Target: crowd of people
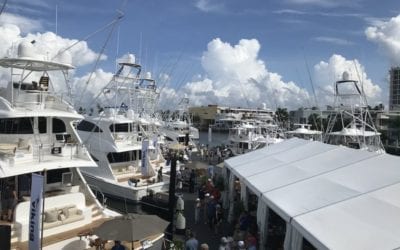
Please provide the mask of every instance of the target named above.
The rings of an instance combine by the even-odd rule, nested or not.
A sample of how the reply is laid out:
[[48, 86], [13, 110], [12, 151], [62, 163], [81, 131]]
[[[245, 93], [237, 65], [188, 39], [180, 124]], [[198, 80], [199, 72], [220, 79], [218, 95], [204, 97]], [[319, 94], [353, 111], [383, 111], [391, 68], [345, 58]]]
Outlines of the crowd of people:
[[222, 162], [227, 158], [233, 156], [232, 152], [227, 145], [222, 144], [222, 145], [211, 147], [209, 147], [208, 143], [207, 145], [201, 144], [199, 147], [200, 154], [201, 160], [203, 160], [208, 161], [211, 165], [211, 163], [216, 162], [217, 164]]
[[[221, 192], [214, 184], [213, 180], [209, 178], [204, 185], [199, 186], [198, 191], [198, 197], [195, 202], [194, 209], [194, 220], [195, 224], [206, 224], [215, 236], [220, 235], [225, 232], [222, 230], [223, 223], [226, 219], [225, 213], [222, 207]], [[235, 228], [231, 235], [220, 238], [219, 250], [227, 250], [244, 249], [253, 250], [257, 249], [257, 225], [255, 217], [251, 215], [248, 211], [243, 211], [236, 221], [234, 222]], [[205, 242], [202, 248], [196, 238], [195, 233], [191, 232], [187, 239], [185, 246], [187, 250], [198, 249], [208, 249], [208, 246]], [[195, 244], [196, 248], [192, 248]]]

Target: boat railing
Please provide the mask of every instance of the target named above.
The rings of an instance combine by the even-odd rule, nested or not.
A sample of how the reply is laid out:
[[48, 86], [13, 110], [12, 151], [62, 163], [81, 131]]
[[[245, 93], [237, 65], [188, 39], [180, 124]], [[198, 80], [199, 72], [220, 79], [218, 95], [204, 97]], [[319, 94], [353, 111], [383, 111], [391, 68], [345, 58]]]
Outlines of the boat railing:
[[71, 111], [74, 109], [66, 101], [67, 99], [64, 93], [57, 94], [53, 92], [51, 92], [40, 90], [26, 90], [24, 91], [17, 92], [12, 104], [15, 107], [25, 107], [30, 108], [35, 107], [38, 109], [55, 109], [65, 111]]
[[69, 142], [71, 143], [56, 143], [34, 144], [32, 145], [33, 149], [33, 158], [38, 160], [40, 162], [44, 161], [48, 159], [52, 156], [60, 156], [66, 158], [72, 159], [77, 158], [81, 158], [81, 156], [85, 155], [87, 151], [87, 148], [81, 143], [73, 142]]
[[91, 189], [96, 198], [101, 197], [101, 205], [104, 207], [106, 207], [106, 204], [107, 198], [103, 192], [101, 191], [100, 187], [86, 183], [86, 188], [87, 188]]
[[127, 133], [123, 132], [125, 133], [113, 133], [114, 142], [118, 145], [130, 145], [132, 146], [141, 145], [141, 139], [142, 139], [140, 135], [133, 133]]

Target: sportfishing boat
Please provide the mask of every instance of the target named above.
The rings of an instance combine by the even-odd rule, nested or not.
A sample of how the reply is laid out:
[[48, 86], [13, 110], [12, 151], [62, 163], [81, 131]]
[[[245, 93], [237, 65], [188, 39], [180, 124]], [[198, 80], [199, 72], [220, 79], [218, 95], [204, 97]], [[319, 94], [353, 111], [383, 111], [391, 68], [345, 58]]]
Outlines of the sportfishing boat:
[[225, 110], [223, 110], [215, 115], [215, 119], [214, 124], [211, 125], [212, 130], [223, 132], [224, 131], [229, 131], [229, 129], [241, 123], [242, 118], [243, 114], [240, 112], [236, 112], [232, 111], [229, 109]]
[[[90, 229], [102, 223], [110, 217], [118, 214], [105, 208], [98, 201], [79, 171], [79, 167], [96, 167], [87, 150], [76, 133], [75, 124], [84, 117], [77, 113], [68, 101], [69, 94], [64, 94], [62, 90], [68, 90], [68, 71], [74, 68], [65, 61], [68, 57], [62, 53], [52, 61], [44, 60], [35, 53], [33, 45], [23, 40], [18, 47], [17, 56], [0, 59], [0, 67], [10, 68], [10, 79], [6, 88], [0, 89], [0, 181], [2, 188], [3, 201], [6, 197], [6, 193], [11, 192], [8, 198], [9, 207], [2, 207], [7, 214], [0, 222], [2, 228], [9, 226], [10, 230], [10, 240], [1, 241], [1, 249], [11, 243], [10, 249], [28, 249], [28, 240], [32, 240], [33, 224], [30, 225], [31, 204], [38, 204], [30, 198], [33, 193], [42, 191], [30, 186], [33, 173], [41, 174], [44, 178], [43, 197], [44, 206], [41, 217], [42, 221], [40, 228], [43, 236], [42, 245], [44, 249], [83, 249], [88, 247], [88, 240], [78, 237], [79, 233]], [[2, 236], [8, 235], [3, 231]]]
[[370, 113], [369, 113], [367, 101], [362, 84], [355, 80], [349, 79], [349, 72], [344, 72], [342, 76], [342, 80], [336, 81], [334, 86], [335, 94], [334, 110], [329, 119], [327, 128], [327, 132], [325, 136], [324, 141], [331, 144], [342, 145], [363, 150], [373, 151], [379, 153], [384, 153], [385, 151], [380, 138], [380, 134], [375, 127]]
[[[145, 100], [155, 90], [155, 82], [145, 78], [141, 78], [141, 66], [135, 63], [135, 56], [131, 55], [126, 58], [119, 60], [119, 69], [101, 93], [109, 98], [100, 98], [103, 102], [102, 112], [87, 117], [77, 125], [79, 135], [90, 150], [90, 154], [97, 164], [99, 168], [82, 168], [81, 170], [87, 182], [98, 189], [107, 196], [135, 203], [150, 193], [163, 192], [168, 190], [169, 176], [162, 174], [165, 162], [158, 141], [155, 125], [146, 111], [152, 107], [145, 106]], [[148, 82], [145, 86], [143, 82]]]
[[290, 131], [285, 132], [287, 139], [294, 137], [295, 137], [307, 140], [312, 140], [321, 141], [322, 139], [322, 131], [314, 130], [311, 129], [312, 125], [310, 124], [294, 124], [295, 129]]
[[234, 155], [243, 154], [250, 151], [283, 141], [284, 137], [279, 128], [272, 119], [267, 122], [263, 122], [256, 120], [242, 120], [241, 123], [229, 129], [228, 140], [230, 144], [229, 147]]
[[166, 143], [169, 144], [183, 144], [189, 147], [193, 152], [197, 152], [197, 143], [199, 139], [199, 133], [198, 129], [192, 126], [191, 118], [188, 111], [189, 99], [185, 97], [180, 101], [178, 110], [175, 115], [171, 118], [167, 118], [167, 119], [161, 129], [161, 132], [164, 134]]

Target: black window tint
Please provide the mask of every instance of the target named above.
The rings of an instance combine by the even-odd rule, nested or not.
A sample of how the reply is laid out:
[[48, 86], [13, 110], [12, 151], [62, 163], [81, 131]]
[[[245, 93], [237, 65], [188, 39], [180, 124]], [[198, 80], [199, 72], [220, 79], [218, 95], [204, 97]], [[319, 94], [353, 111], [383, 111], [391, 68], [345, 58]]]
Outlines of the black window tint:
[[81, 131], [94, 132], [103, 132], [99, 127], [92, 123], [84, 120], [82, 121], [78, 124], [77, 129]]
[[31, 117], [25, 117], [21, 118], [8, 118], [0, 119], [0, 133], [5, 134], [33, 134], [33, 118]]
[[70, 169], [66, 168], [62, 169], [58, 169], [47, 171], [47, 184], [55, 183], [63, 181], [62, 180], [62, 173], [69, 172], [70, 172]]
[[[136, 150], [134, 151], [128, 151], [116, 153], [109, 153], [107, 156], [109, 163], [130, 162], [128, 161], [140, 160], [141, 158], [141, 150]], [[138, 153], [138, 157], [137, 159], [137, 155]]]
[[128, 132], [132, 131], [132, 124], [128, 123], [124, 123], [120, 124], [114, 124], [110, 125], [110, 128], [109, 126], [111, 132]]
[[66, 127], [63, 121], [59, 119], [55, 118], [53, 118], [53, 131], [51, 132], [56, 133], [62, 133], [66, 132]]
[[39, 129], [39, 133], [46, 133], [47, 129], [47, 125], [46, 118], [44, 117], [39, 117], [39, 123], [38, 121]]

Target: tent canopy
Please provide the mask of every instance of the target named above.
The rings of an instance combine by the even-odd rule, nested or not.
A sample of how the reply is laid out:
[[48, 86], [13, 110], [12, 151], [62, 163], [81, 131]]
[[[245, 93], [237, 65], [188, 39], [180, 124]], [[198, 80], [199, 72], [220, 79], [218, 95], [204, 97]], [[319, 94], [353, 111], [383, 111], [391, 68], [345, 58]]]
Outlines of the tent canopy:
[[[386, 217], [400, 214], [400, 189], [392, 188], [400, 184], [400, 172], [399, 157], [330, 145], [293, 138], [289, 140], [240, 156], [226, 160], [226, 166], [247, 186], [286, 221], [290, 221], [299, 232], [318, 248], [346, 249], [349, 245], [354, 249], [363, 249], [364, 243], [360, 241], [361, 237], [368, 237], [368, 232], [378, 237], [363, 238], [364, 241], [385, 241], [378, 246], [393, 246], [400, 247], [400, 241], [394, 237], [397, 230], [393, 231], [393, 240], [387, 239], [393, 223], [400, 229], [400, 221], [385, 219]], [[363, 224], [370, 225], [369, 231], [360, 228]], [[365, 214], [358, 212], [365, 208]], [[378, 222], [376, 218], [382, 218]], [[377, 246], [377, 249], [385, 249]]]

